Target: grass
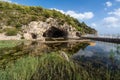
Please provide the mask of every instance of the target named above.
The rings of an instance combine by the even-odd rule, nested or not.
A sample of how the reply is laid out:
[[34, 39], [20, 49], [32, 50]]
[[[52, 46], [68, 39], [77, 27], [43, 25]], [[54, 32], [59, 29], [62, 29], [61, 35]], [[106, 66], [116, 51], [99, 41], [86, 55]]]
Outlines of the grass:
[[[1, 59], [1, 56], [0, 59], [1, 60], [9, 60], [10, 62], [5, 64], [5, 67], [0, 67], [0, 80], [120, 80], [120, 69], [110, 70], [106, 67], [100, 62], [99, 63], [99, 58], [98, 60], [96, 59], [92, 61], [93, 60], [87, 60], [83, 62], [82, 57], [78, 60], [69, 59], [71, 60], [69, 61], [65, 60], [64, 57], [61, 56], [59, 52], [45, 53], [39, 56], [31, 56], [27, 54], [31, 54], [29, 52], [25, 51], [25, 48], [22, 49], [22, 45], [21, 48], [19, 45], [19, 48], [15, 48], [14, 47], [15, 51], [14, 50], [6, 51], [9, 53], [5, 55], [5, 58]], [[12, 44], [12, 42], [16, 43], [13, 41], [0, 41], [0, 44], [4, 43], [7, 44], [11, 44], [10, 48], [13, 45], [15, 46], [16, 44]], [[14, 61], [10, 61], [11, 60], [13, 60]], [[32, 53], [33, 54], [36, 52]], [[7, 47], [6, 45], [5, 47]], [[14, 60], [12, 59], [16, 59]]]
[[[70, 62], [67, 61], [62, 57], [58, 54], [54, 53], [49, 53], [51, 54], [45, 54], [38, 58], [39, 57], [34, 57], [32, 56], [21, 58], [14, 63], [9, 63], [6, 67], [5, 69], [1, 69], [0, 72], [0, 80], [84, 80], [88, 78], [83, 79], [85, 78], [82, 79], [79, 72], [80, 70], [77, 64], [73, 63], [72, 61]], [[87, 74], [83, 74], [84, 77]]]
[[0, 69], [0, 80], [119, 80], [120, 78], [120, 71], [115, 71], [111, 72], [111, 71], [106, 69], [103, 67], [96, 67], [98, 68], [93, 67], [93, 65], [89, 63], [85, 63], [84, 67], [80, 62], [78, 66], [78, 64], [71, 60], [70, 62], [65, 60], [65, 59], [56, 52], [52, 53], [46, 54], [44, 54], [41, 56], [37, 57], [33, 56], [29, 56], [23, 57], [19, 59], [13, 63], [8, 63], [5, 69]]
[[16, 46], [20, 44], [21, 42], [22, 41], [14, 40], [4, 40], [0, 41], [0, 49], [3, 48], [11, 48]]
[[7, 28], [6, 30], [6, 34], [4, 35], [11, 36], [16, 36], [18, 32], [19, 31], [15, 28]]
[[9, 63], [5, 70], [4, 69], [0, 70], [0, 80], [30, 80], [30, 79], [33, 74], [35, 70], [36, 72], [38, 62], [37, 58], [33, 57], [28, 56], [30, 57], [25, 57], [20, 59], [15, 62], [15, 64], [11, 63], [13, 64], [10, 63], [10, 65]]
[[35, 73], [32, 78], [32, 80], [81, 80], [80, 73], [79, 74], [79, 69], [78, 65], [72, 62], [73, 61], [69, 62], [67, 61], [62, 57], [58, 54], [56, 53], [52, 53], [50, 54], [46, 54], [41, 57], [39, 61], [40, 63], [39, 62], [39, 67]]

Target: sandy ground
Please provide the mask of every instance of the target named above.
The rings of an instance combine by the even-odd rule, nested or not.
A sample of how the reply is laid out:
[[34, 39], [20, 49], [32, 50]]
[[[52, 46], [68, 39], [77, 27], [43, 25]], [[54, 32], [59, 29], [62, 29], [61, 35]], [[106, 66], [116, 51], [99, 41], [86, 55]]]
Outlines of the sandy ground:
[[4, 34], [0, 34], [0, 40], [20, 40], [20, 35], [12, 36], [7, 36], [3, 33]]
[[[61, 40], [60, 42], [58, 37], [56, 41], [56, 37], [54, 41], [54, 37], [53, 40], [53, 41], [49, 41], [41, 40], [37, 39], [39, 40], [34, 39], [29, 41], [37, 41], [45, 43], [56, 43], [63, 42], [61, 43], [66, 42], [64, 43], [69, 42], [89, 42], [91, 40], [87, 39], [75, 39]], [[22, 40], [20, 38], [22, 37], [20, 35], [12, 36], [7, 36], [3, 33], [4, 34], [0, 34], [0, 40]], [[60, 37], [60, 39], [61, 39], [61, 38]]]

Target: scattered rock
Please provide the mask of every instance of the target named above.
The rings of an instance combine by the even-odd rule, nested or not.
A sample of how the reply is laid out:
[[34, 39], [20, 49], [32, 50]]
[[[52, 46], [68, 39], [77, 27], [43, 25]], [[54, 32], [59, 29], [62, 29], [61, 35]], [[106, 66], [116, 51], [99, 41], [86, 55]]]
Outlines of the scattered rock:
[[65, 52], [61, 51], [59, 51], [61, 58], [62, 56], [65, 60], [70, 61], [68, 56]]

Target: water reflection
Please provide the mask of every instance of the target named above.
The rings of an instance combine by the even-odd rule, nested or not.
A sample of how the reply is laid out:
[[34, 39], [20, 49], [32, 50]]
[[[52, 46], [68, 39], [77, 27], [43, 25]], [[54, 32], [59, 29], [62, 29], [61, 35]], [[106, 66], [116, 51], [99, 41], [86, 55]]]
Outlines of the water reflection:
[[91, 57], [95, 54], [91, 51], [81, 50], [79, 50], [77, 54], [73, 55], [76, 56], [82, 56], [87, 57]]
[[4, 64], [5, 67], [7, 63], [12, 62], [22, 57], [30, 55], [35, 56], [39, 56], [45, 54], [47, 54], [53, 52], [63, 51], [68, 54], [72, 54], [71, 55], [75, 53], [80, 49], [84, 49], [85, 47], [89, 45], [89, 44], [85, 42], [84, 43], [74, 42], [70, 42], [72, 43], [67, 42], [61, 43], [63, 42], [55, 43], [44, 43], [33, 41], [34, 42], [28, 41], [26, 41], [22, 43], [21, 44], [13, 48], [5, 48], [0, 50], [0, 65], [2, 65], [1, 68]]
[[[120, 44], [109, 43], [103, 42], [97, 42], [96, 40], [96, 45], [92, 46], [94, 45], [91, 46], [91, 45], [88, 46], [83, 50], [80, 49], [75, 55], [83, 55], [84, 53], [84, 56], [88, 56], [86, 55], [90, 54], [92, 55], [88, 57], [90, 57], [94, 56], [101, 57], [109, 57], [109, 56], [112, 50], [113, 53], [117, 53], [115, 55], [120, 58], [120, 47], [119, 49], [120, 45]], [[85, 55], [85, 53], [86, 53], [86, 54]], [[94, 55], [93, 56], [93, 54], [94, 54]]]
[[120, 50], [119, 46], [120, 46], [119, 44], [108, 43], [104, 42], [97, 42], [96, 40], [96, 45], [92, 46], [88, 45], [90, 46], [88, 46], [83, 50], [80, 49], [77, 53], [72, 56], [72, 58], [82, 64], [90, 64], [95, 67], [95, 65], [101, 67], [106, 67], [108, 70], [108, 68], [116, 70], [120, 70]]
[[[22, 44], [23, 48], [24, 46], [28, 48], [26, 49], [28, 49], [32, 51], [34, 54], [37, 53], [49, 53], [53, 52], [64, 51], [64, 52], [73, 54], [77, 52], [77, 51], [81, 49], [85, 49], [89, 44], [88, 42], [82, 42], [84, 43], [76, 42], [62, 42], [48, 43], [47, 43], [33, 42], [32, 42], [28, 45], [27, 43], [27, 47], [26, 44], [25, 42], [23, 46]], [[33, 50], [30, 49], [35, 49]]]
[[[44, 80], [46, 80], [47, 76], [46, 78], [46, 74], [48, 77], [55, 76], [56, 79], [54, 80], [60, 80], [57, 78], [61, 78], [58, 76], [56, 77], [57, 72], [59, 72], [61, 76], [67, 71], [69, 72], [63, 77], [66, 77], [66, 75], [70, 73], [67, 77], [70, 78], [71, 75], [72, 77], [74, 71], [75, 65], [76, 64], [77, 64], [77, 68], [80, 69], [80, 74], [86, 75], [90, 74], [88, 78], [95, 78], [94, 80], [98, 79], [98, 77], [102, 80], [119, 80], [120, 72], [120, 45], [116, 44], [109, 43], [103, 42], [79, 42], [66, 42], [44, 43], [33, 41], [34, 42], [28, 41], [24, 41], [26, 42], [23, 42], [17, 46], [13, 48], [4, 48], [0, 49], [0, 67], [2, 71], [1, 74], [5, 69], [5, 73], [9, 71], [11, 71], [10, 75], [14, 72], [15, 76], [16, 75], [15, 70], [17, 71], [17, 74], [22, 74], [24, 77], [23, 72], [26, 71], [24, 74], [28, 75], [31, 71], [32, 73], [32, 79], [30, 80], [36, 80], [36, 78], [39, 80], [40, 80], [40, 76], [41, 77], [41, 80], [44, 78]], [[67, 60], [60, 55], [59, 51], [62, 51], [64, 55], [62, 56], [68, 56], [69, 60]], [[110, 75], [110, 79], [106, 78], [107, 75]], [[88, 80], [85, 75], [85, 79], [82, 80]], [[8, 66], [12, 66], [12, 68], [8, 68]], [[71, 77], [71, 80], [75, 80], [77, 79], [72, 79]], [[52, 75], [49, 76], [48, 73]], [[54, 54], [50, 53], [53, 52], [54, 52]], [[72, 71], [70, 72], [69, 71], [70, 69]], [[42, 75], [40, 74], [45, 75], [43, 76], [41, 76]], [[82, 70], [83, 72], [83, 73], [81, 72]], [[11, 65], [13, 64], [14, 66]], [[50, 71], [52, 70], [53, 72]], [[44, 73], [45, 71], [45, 74], [42, 73]], [[60, 79], [61, 80], [64, 78]], [[89, 79], [92, 80], [94, 79]]]
[[44, 54], [47, 54], [53, 52], [57, 52], [62, 51], [66, 53], [66, 54], [70, 56], [70, 58], [71, 58], [79, 62], [80, 63], [85, 63], [87, 64], [88, 62], [92, 64], [96, 64], [100, 63], [99, 65], [101, 64], [105, 66], [105, 67], [112, 66], [113, 67], [117, 66], [117, 68], [120, 68], [120, 45], [111, 43], [101, 42], [81, 42], [83, 43], [79, 42], [65, 42], [49, 43], [44, 43], [33, 41], [34, 42], [28, 41], [26, 41], [17, 46], [13, 48], [5, 48], [0, 50], [0, 65], [2, 65], [1, 68], [4, 64], [5, 67], [7, 63], [16, 61], [18, 59], [22, 57], [30, 55], [33, 56], [40, 56]]

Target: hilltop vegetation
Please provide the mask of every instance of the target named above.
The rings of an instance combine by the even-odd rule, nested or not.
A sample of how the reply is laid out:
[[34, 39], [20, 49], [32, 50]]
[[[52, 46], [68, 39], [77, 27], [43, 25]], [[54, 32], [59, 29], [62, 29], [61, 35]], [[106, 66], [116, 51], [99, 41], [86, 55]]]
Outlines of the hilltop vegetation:
[[[68, 15], [63, 14], [55, 10], [44, 9], [44, 8], [37, 6], [25, 6], [16, 4], [12, 4], [7, 2], [4, 2], [0, 1], [0, 28], [3, 28], [1, 27], [5, 25], [7, 26], [11, 26], [15, 28], [17, 29], [15, 30], [21, 30], [19, 29], [23, 26], [21, 25], [26, 25], [32, 21], [46, 21], [47, 18], [52, 18], [57, 19], [60, 25], [64, 24], [65, 22], [74, 27], [78, 30], [82, 32], [83, 33], [92, 33], [92, 34], [96, 33], [96, 30], [92, 28], [91, 28], [88, 26], [83, 22], [81, 23], [76, 19], [72, 17], [71, 17]], [[0, 30], [0, 32], [4, 32], [6, 30]]]

